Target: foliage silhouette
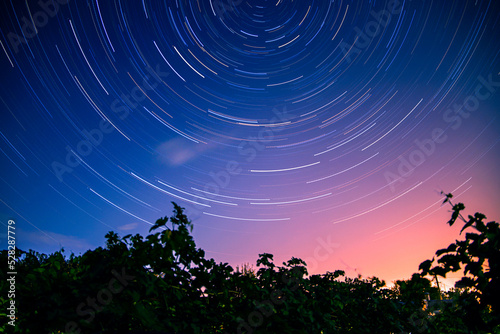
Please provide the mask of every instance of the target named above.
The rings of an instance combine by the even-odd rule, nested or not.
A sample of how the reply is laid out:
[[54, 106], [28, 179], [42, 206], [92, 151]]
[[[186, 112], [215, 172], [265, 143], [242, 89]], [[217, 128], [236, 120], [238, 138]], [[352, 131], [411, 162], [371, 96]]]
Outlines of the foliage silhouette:
[[445, 194], [446, 198], [442, 204], [449, 202], [452, 207], [453, 213], [448, 223], [451, 227], [459, 219], [465, 223], [459, 234], [462, 234], [465, 230], [472, 231], [465, 234], [465, 239], [451, 244], [446, 249], [441, 249], [436, 252], [437, 265], [433, 266], [435, 259], [423, 261], [419, 267], [422, 275], [440, 276], [445, 277], [447, 273], [463, 270], [464, 276], [455, 285], [468, 289], [469, 293], [461, 295], [460, 301], [469, 316], [466, 318], [467, 325], [475, 330], [487, 331], [491, 328], [498, 328], [500, 324], [500, 231], [499, 224], [493, 221], [485, 223], [486, 215], [476, 212], [474, 216], [470, 215], [465, 219], [461, 213], [465, 208], [463, 202], [453, 205], [451, 201], [453, 194]]
[[[16, 333], [408, 333], [462, 333], [495, 332], [498, 308], [494, 296], [498, 274], [498, 245], [498, 223], [481, 223], [485, 216], [475, 215], [473, 222], [463, 229], [475, 228], [479, 233], [475, 236], [466, 235], [468, 242], [438, 251], [438, 265], [432, 268], [433, 260], [421, 264], [422, 273], [413, 275], [410, 280], [396, 282], [391, 290], [379, 278], [346, 277], [343, 271], [328, 272], [320, 275], [308, 275], [306, 263], [300, 259], [292, 258], [281, 265], [274, 263], [273, 254], [260, 254], [254, 270], [247, 265], [235, 270], [228, 264], [205, 258], [205, 252], [197, 247], [191, 235], [193, 226], [181, 207], [174, 203], [174, 216], [158, 219], [146, 237], [137, 234], [121, 237], [114, 232], [107, 233], [105, 247], [98, 247], [79, 256], [64, 256], [64, 250], [48, 255], [17, 250], [16, 311], [15, 327], [9, 325], [7, 314], [1, 314], [0, 330]], [[448, 302], [430, 303], [427, 296], [437, 300], [439, 292], [424, 275], [445, 274], [458, 268], [459, 264], [464, 264], [470, 280], [462, 280], [469, 287], [444, 293]], [[0, 306], [4, 311], [8, 305], [6, 273], [0, 272]], [[461, 206], [455, 206], [451, 225], [460, 217]], [[478, 316], [482, 322], [467, 321], [471, 315]], [[471, 263], [489, 264], [489, 270], [476, 266]], [[7, 251], [1, 251], [0, 260], [7, 261]]]

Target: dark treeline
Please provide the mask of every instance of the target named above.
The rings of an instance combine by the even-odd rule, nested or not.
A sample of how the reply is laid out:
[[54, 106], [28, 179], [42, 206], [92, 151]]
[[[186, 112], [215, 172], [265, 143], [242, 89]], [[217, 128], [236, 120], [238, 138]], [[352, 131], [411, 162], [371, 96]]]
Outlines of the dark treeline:
[[[436, 252], [435, 259], [424, 261], [410, 280], [397, 281], [393, 288], [386, 288], [384, 282], [376, 278], [348, 278], [342, 270], [318, 275], [308, 275], [306, 263], [294, 257], [280, 265], [274, 264], [272, 254], [260, 254], [255, 269], [251, 266], [234, 269], [226, 263], [218, 263], [205, 257], [205, 252], [197, 247], [191, 235], [192, 225], [180, 207], [174, 203], [174, 216], [159, 219], [145, 238], [138, 234], [121, 237], [111, 231], [106, 236], [106, 246], [90, 250], [79, 256], [65, 256], [63, 250], [49, 255], [16, 250], [15, 304], [11, 304], [9, 275], [3, 269], [0, 274], [1, 331], [16, 333], [500, 333], [499, 298], [500, 229], [497, 222], [482, 222], [487, 217], [478, 213], [465, 219], [461, 214], [463, 204], [454, 205], [450, 225], [459, 220], [464, 221], [465, 239]], [[453, 290], [442, 292], [428, 280], [461, 269], [466, 275]], [[7, 263], [9, 254], [7, 250], [0, 252], [1, 263]], [[452, 195], [446, 195], [445, 202], [450, 202]]]

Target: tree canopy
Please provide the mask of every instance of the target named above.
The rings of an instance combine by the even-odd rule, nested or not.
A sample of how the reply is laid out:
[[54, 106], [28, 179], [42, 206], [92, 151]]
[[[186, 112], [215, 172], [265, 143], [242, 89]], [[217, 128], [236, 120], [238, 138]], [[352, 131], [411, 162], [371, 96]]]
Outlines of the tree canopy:
[[[280, 265], [275, 263], [272, 254], [259, 254], [256, 270], [246, 265], [236, 271], [228, 264], [206, 258], [204, 250], [197, 248], [191, 233], [193, 226], [181, 207], [174, 203], [173, 216], [158, 219], [146, 237], [136, 234], [121, 237], [114, 232], [107, 233], [105, 246], [90, 250], [82, 255], [65, 255], [63, 250], [48, 255], [16, 249], [16, 305], [15, 319], [10, 318], [7, 309], [10, 302], [7, 296], [9, 275], [3, 270], [0, 274], [1, 329], [5, 332], [20, 333], [483, 333], [500, 332], [498, 294], [499, 227], [497, 222], [484, 223], [485, 216], [477, 213], [466, 220], [462, 231], [473, 229], [476, 233], [468, 232], [465, 239], [436, 252], [436, 259], [425, 261], [411, 279], [397, 281], [392, 289], [378, 278], [346, 277], [344, 272], [339, 270], [319, 275], [309, 275], [305, 261], [293, 257]], [[426, 276], [442, 275], [464, 269], [465, 277], [459, 282], [461, 287], [442, 294]], [[463, 204], [453, 205], [451, 226], [460, 218]], [[6, 264], [9, 253], [5, 250], [0, 253], [0, 257]]]

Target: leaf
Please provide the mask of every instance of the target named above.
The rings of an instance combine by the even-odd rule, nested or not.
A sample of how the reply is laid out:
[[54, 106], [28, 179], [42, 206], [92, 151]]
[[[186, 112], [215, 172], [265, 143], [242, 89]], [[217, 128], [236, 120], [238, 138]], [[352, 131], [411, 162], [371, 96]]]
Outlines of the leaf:
[[54, 261], [54, 263], [53, 263], [57, 270], [60, 270], [61, 266], [59, 261]]
[[449, 268], [453, 269], [452, 270], [452, 271], [456, 271], [460, 269], [460, 263], [459, 259], [456, 255], [450, 254], [446, 254], [448, 255], [445, 255], [438, 260], [438, 263], [440, 263], [444, 264], [447, 271], [449, 271]]
[[460, 280], [455, 283], [455, 287], [459, 288], [462, 287], [472, 287], [475, 285], [475, 281], [469, 277], [462, 277]]
[[437, 275], [445, 278], [447, 273], [450, 271], [446, 269], [441, 267], [435, 266], [437, 267], [432, 268], [430, 272], [433, 275]]
[[487, 217], [483, 214], [478, 212], [476, 212], [474, 216], [477, 219], [475, 220], [481, 221]]
[[473, 218], [471, 219], [466, 223], [462, 229], [461, 229], [460, 233], [461, 235], [463, 231], [467, 228], [473, 225], [475, 221], [475, 219]]
[[[450, 202], [448, 201], [454, 196], [450, 193], [444, 195], [447, 197], [445, 198], [442, 204], [445, 204], [446, 202]], [[442, 194], [444, 194], [443, 190], [441, 193]]]
[[419, 270], [421, 270], [422, 271], [424, 275], [428, 273], [431, 266], [434, 260], [434, 259], [430, 260], [427, 260], [423, 262], [419, 265]]
[[472, 262], [468, 264], [465, 266], [464, 271], [465, 274], [470, 273], [475, 276], [477, 276], [481, 270], [482, 269], [482, 265], [480, 263], [476, 262]]
[[447, 248], [443, 249], [441, 249], [437, 251], [436, 252], [436, 256], [440, 256], [445, 253], [448, 253], [449, 252]]
[[272, 263], [273, 259], [273, 254], [265, 253], [261, 254], [259, 254], [259, 258], [256, 263], [258, 267], [261, 264], [268, 267], [274, 267], [274, 264]]
[[154, 230], [164, 226], [168, 221], [168, 217], [165, 217], [158, 219], [155, 223], [149, 230], [149, 232], [153, 231]]
[[454, 226], [453, 225], [456, 221], [457, 217], [458, 219], [459, 213], [457, 212], [453, 212], [451, 219], [448, 222], [448, 223], [450, 226]]
[[453, 211], [451, 219], [448, 222], [448, 223], [451, 227], [455, 222], [458, 217], [459, 217], [460, 213], [465, 207], [463, 203], [459, 203], [455, 205], [454, 205], [452, 209]]

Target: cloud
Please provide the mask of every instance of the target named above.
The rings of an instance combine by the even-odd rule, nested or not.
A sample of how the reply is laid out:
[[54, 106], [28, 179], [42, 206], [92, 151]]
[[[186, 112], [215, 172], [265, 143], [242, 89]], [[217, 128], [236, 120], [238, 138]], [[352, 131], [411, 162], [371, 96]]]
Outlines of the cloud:
[[127, 231], [132, 230], [136, 228], [137, 228], [138, 224], [139, 223], [131, 223], [129, 224], [123, 225], [118, 227], [117, 229], [123, 231]]
[[179, 166], [184, 164], [194, 159], [203, 153], [210, 149], [211, 145], [200, 143], [199, 144], [192, 142], [180, 137], [176, 137], [163, 143], [158, 146], [156, 150], [159, 154], [159, 158], [162, 162], [171, 166]]

